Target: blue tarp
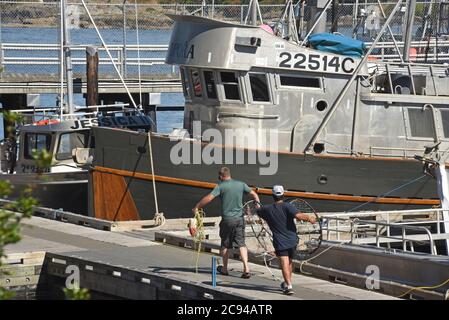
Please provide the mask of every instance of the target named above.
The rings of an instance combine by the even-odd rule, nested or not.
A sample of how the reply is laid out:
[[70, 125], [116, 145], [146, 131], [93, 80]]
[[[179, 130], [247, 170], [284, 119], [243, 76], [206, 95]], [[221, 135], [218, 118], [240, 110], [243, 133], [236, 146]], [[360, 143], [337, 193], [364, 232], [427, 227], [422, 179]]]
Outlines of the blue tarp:
[[312, 48], [322, 51], [334, 53], [344, 55], [350, 56], [361, 57], [364, 53], [365, 48], [365, 44], [363, 41], [357, 40], [341, 35], [326, 33], [320, 33], [309, 36], [309, 42]]

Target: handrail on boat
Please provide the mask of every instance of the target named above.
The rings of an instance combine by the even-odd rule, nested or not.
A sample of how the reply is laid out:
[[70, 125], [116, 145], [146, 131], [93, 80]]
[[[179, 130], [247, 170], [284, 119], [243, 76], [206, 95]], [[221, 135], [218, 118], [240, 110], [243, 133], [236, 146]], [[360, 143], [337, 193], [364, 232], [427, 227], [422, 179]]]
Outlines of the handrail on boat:
[[[407, 235], [407, 230], [413, 231], [419, 231], [423, 232], [427, 235], [430, 248], [430, 255], [437, 255], [434, 238], [429, 228], [422, 226], [413, 226], [403, 223], [394, 223], [378, 221], [362, 220], [358, 218], [346, 218], [328, 215], [322, 217], [326, 224], [323, 230], [326, 230], [327, 239], [330, 239], [330, 233], [335, 232], [337, 241], [341, 241], [341, 237], [340, 233], [346, 233], [350, 235], [350, 239], [349, 243], [356, 243], [355, 238], [360, 235], [367, 237], [367, 228], [374, 226], [375, 233], [374, 240], [375, 238], [376, 247], [380, 247], [381, 239], [390, 239], [402, 242], [402, 250], [407, 252], [407, 243], [410, 243], [411, 251], [414, 252], [413, 242], [422, 242], [422, 240], [415, 236], [420, 234]], [[424, 220], [419, 223], [437, 223], [438, 227], [438, 235], [449, 236], [449, 233], [440, 233], [439, 223], [449, 222], [443, 219], [441, 220], [438, 215], [437, 221], [432, 221]], [[401, 230], [400, 236], [391, 236], [391, 228], [397, 228]], [[386, 227], [386, 235], [381, 235], [380, 231], [381, 227]], [[335, 227], [331, 228], [330, 220], [335, 222]], [[388, 248], [391, 241], [386, 241]], [[343, 229], [341, 223], [346, 223]], [[362, 231], [358, 230], [360, 228], [366, 228]], [[414, 222], [415, 224], [420, 222]]]

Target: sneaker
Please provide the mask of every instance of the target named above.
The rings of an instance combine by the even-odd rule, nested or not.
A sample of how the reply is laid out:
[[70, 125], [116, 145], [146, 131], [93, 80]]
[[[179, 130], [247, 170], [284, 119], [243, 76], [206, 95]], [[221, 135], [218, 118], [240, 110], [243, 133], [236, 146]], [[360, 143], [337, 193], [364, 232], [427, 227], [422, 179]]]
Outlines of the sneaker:
[[283, 292], [287, 287], [287, 286], [285, 282], [286, 281], [282, 282], [280, 286]]
[[228, 271], [224, 271], [223, 269], [223, 265], [222, 267], [221, 265], [217, 267], [217, 272], [222, 275], [226, 276], [230, 276], [229, 275]]
[[287, 286], [283, 291], [284, 294], [287, 295], [293, 295], [294, 293], [292, 286]]

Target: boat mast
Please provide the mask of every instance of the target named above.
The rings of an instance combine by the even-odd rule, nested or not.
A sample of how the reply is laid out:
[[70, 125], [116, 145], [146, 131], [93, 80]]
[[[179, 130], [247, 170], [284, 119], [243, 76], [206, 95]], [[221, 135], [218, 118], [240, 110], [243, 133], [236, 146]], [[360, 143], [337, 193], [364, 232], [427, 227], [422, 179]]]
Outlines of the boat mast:
[[403, 54], [404, 62], [409, 62], [410, 52], [410, 46], [412, 38], [412, 32], [414, 20], [415, 10], [416, 4], [416, 0], [410, 0], [408, 4], [407, 13], [407, 22], [405, 34], [404, 45], [404, 49]]
[[66, 9], [67, 5], [66, 0], [61, 0], [62, 25], [63, 33], [62, 31], [63, 36], [64, 58], [64, 62], [65, 72], [67, 87], [67, 114], [74, 114], [73, 93], [73, 74], [71, 54], [70, 45], [70, 41], [68, 28], [67, 15]]
[[256, 26], [257, 24], [257, 0], [252, 0], [251, 5], [251, 25]]

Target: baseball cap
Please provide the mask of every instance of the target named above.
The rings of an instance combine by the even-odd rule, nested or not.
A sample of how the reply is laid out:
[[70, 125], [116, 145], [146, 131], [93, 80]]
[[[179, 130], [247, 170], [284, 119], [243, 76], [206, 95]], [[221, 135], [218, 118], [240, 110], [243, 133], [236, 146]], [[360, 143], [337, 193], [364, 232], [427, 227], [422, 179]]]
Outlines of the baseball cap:
[[279, 185], [274, 185], [272, 191], [273, 195], [280, 196], [282, 196], [284, 194], [284, 190], [283, 186]]

